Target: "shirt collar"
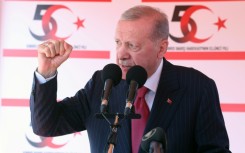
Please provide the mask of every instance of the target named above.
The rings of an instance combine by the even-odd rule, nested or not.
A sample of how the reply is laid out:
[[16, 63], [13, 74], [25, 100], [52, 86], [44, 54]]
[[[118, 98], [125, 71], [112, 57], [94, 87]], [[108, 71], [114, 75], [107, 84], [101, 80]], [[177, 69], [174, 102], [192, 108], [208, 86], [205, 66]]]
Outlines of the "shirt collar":
[[158, 67], [156, 71], [154, 72], [152, 76], [147, 79], [145, 84], [143, 85], [146, 87], [150, 90], [156, 93], [156, 92], [160, 78], [161, 73], [164, 62], [163, 64], [163, 60], [161, 60], [161, 62]]

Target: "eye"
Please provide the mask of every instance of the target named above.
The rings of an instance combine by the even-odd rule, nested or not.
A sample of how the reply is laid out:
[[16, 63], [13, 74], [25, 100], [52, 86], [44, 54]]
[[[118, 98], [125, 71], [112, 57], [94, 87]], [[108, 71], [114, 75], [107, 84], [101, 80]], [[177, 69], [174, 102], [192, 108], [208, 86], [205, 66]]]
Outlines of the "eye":
[[134, 46], [136, 45], [129, 43], [128, 47], [129, 45], [129, 49], [130, 47], [132, 49], [136, 47]]
[[119, 46], [121, 45], [121, 42], [119, 40], [115, 40], [116, 45]]
[[128, 48], [133, 51], [137, 51], [139, 48], [139, 46], [133, 43], [128, 43]]

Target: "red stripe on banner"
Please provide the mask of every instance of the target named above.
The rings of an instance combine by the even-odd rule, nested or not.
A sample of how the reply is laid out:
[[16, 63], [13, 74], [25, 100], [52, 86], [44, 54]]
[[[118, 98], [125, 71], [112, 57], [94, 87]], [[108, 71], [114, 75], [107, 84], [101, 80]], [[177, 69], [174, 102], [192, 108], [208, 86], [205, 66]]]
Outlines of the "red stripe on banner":
[[221, 108], [223, 112], [245, 112], [245, 104], [221, 104]]
[[2, 98], [1, 103], [2, 106], [13, 107], [29, 107], [29, 99], [3, 99]]
[[178, 60], [245, 60], [245, 52], [167, 52], [165, 56], [167, 59]]
[[237, 1], [245, 1], [243, 0], [142, 0], [142, 2], [222, 2]]
[[[228, 52], [177, 52], [173, 51], [175, 52], [167, 52], [165, 57], [168, 59], [173, 60], [245, 60], [245, 51], [243, 52], [230, 51]], [[106, 51], [78, 50], [73, 50], [70, 56], [72, 58], [94, 58], [109, 59], [110, 57], [110, 51]], [[37, 57], [37, 53], [36, 50], [31, 50], [11, 49], [4, 49], [3, 52], [3, 57]]]
[[71, 1], [75, 2], [73, 1], [78, 2], [110, 2], [113, 0], [3, 0], [6, 1], [62, 1], [73, 2]]
[[[110, 51], [102, 51], [86, 50], [73, 50], [70, 56], [72, 58], [94, 58], [109, 59], [110, 57]], [[35, 50], [29, 50], [13, 49], [4, 49], [3, 52], [3, 57], [37, 57], [37, 51]]]
[[[1, 101], [1, 105], [7, 107], [29, 107], [29, 99], [2, 99]], [[221, 108], [223, 112], [245, 112], [245, 104], [239, 104], [225, 103], [221, 103]]]
[[106, 59], [110, 59], [110, 51], [72, 51], [71, 55], [69, 56], [72, 58], [99, 58]]

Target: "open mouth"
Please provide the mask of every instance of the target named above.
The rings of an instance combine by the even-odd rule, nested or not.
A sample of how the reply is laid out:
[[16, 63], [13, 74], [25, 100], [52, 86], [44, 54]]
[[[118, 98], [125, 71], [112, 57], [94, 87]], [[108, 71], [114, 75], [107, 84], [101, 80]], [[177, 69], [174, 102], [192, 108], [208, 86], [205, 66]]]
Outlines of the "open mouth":
[[123, 65], [121, 65], [121, 67], [125, 68], [129, 68], [133, 66]]
[[124, 65], [120, 65], [121, 68], [123, 72], [127, 72], [131, 67], [131, 66]]

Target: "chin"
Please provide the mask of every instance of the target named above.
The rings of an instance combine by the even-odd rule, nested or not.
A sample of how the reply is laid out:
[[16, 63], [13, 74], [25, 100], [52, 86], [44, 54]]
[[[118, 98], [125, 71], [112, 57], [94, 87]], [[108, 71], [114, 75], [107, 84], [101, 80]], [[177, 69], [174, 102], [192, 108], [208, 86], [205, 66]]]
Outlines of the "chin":
[[122, 80], [126, 80], [126, 73], [123, 72], [122, 75]]

